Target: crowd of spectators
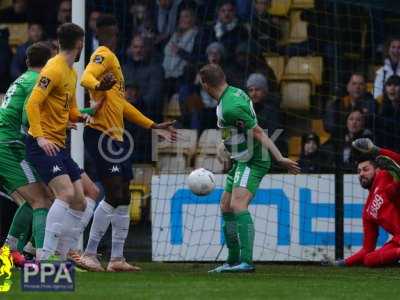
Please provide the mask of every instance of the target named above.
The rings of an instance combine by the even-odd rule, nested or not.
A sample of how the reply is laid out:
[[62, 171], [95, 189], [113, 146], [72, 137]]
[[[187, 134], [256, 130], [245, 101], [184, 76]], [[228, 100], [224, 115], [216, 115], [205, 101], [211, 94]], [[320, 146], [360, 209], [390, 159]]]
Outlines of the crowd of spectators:
[[[277, 129], [287, 127], [284, 114], [280, 108], [281, 99], [275, 74], [262, 57], [264, 52], [280, 53], [278, 42], [281, 36], [280, 19], [269, 14], [270, 0], [228, 0], [214, 1], [192, 0], [159, 0], [155, 1], [131, 0], [124, 2], [127, 8], [123, 16], [118, 15], [122, 34], [118, 53], [125, 79], [127, 99], [151, 118], [158, 122], [162, 121], [164, 108], [172, 97], [179, 100], [180, 116], [177, 127], [196, 129], [201, 133], [205, 129], [216, 127], [215, 108], [218, 102], [200, 88], [198, 71], [205, 63], [220, 64], [226, 73], [228, 83], [248, 91], [260, 124], [270, 135]], [[327, 102], [322, 116], [325, 131], [330, 134], [330, 139], [322, 145], [319, 136], [312, 132], [304, 133], [301, 144], [300, 164], [303, 172], [310, 173], [332, 172], [336, 168], [353, 171], [356, 158], [351, 150], [351, 142], [358, 137], [370, 137], [380, 145], [394, 149], [400, 149], [400, 82], [400, 39], [393, 38], [388, 41], [385, 60], [376, 74], [373, 93], [367, 92], [367, 80], [364, 74], [353, 71], [347, 83], [346, 95]], [[37, 41], [48, 40], [56, 47], [55, 37], [57, 26], [71, 20], [71, 0], [48, 1], [33, 0], [34, 6], [27, 0], [12, 0], [12, 6], [0, 10], [0, 95], [5, 92], [10, 82], [25, 71], [25, 52], [28, 46]], [[95, 20], [104, 12], [110, 13], [109, 8], [101, 1], [92, 0], [87, 11], [86, 42], [86, 62], [97, 45]], [[12, 51], [7, 42], [8, 34], [7, 28], [1, 27], [2, 23], [28, 23], [28, 39]], [[148, 133], [131, 124], [126, 124], [128, 130], [134, 135], [137, 149], [145, 149], [151, 138]], [[288, 154], [288, 136], [282, 133], [276, 142], [284, 154]], [[150, 160], [150, 151], [143, 151], [134, 158], [140, 162]]]

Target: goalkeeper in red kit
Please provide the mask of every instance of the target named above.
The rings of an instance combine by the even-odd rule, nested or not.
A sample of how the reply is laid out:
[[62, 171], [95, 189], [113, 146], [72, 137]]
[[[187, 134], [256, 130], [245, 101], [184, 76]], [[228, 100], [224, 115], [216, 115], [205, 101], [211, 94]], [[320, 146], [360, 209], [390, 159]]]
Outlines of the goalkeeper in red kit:
[[[346, 266], [363, 265], [369, 267], [374, 267], [381, 266], [393, 263], [400, 259], [400, 158], [400, 154], [394, 152], [389, 150], [377, 147], [372, 141], [366, 138], [362, 138], [354, 141], [352, 146], [357, 150], [369, 156], [369, 157], [359, 161], [357, 169], [360, 183], [362, 187], [369, 190], [369, 193], [362, 214], [364, 237], [362, 248], [356, 253], [345, 259], [334, 262], [335, 266]], [[391, 234], [392, 238], [380, 249], [375, 251], [379, 227], [381, 227]]]

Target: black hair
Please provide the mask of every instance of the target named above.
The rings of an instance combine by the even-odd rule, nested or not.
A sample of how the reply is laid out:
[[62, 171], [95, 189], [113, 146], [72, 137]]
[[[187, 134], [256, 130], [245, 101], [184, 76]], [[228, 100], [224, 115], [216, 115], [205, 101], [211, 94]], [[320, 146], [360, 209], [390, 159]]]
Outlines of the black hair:
[[28, 47], [26, 53], [27, 59], [27, 63], [29, 67], [43, 67], [51, 57], [51, 50], [49, 44], [46, 42], [38, 42], [33, 44]]
[[117, 20], [114, 15], [108, 14], [103, 14], [98, 17], [96, 21], [96, 27], [97, 29], [105, 27], [113, 26], [117, 26]]
[[63, 23], [65, 24], [60, 25], [57, 30], [57, 35], [60, 47], [63, 50], [72, 50], [75, 48], [76, 42], [84, 37], [84, 30], [79, 26], [73, 23]]
[[390, 76], [387, 80], [385, 84], [385, 86], [392, 85], [400, 86], [400, 76], [396, 75], [391, 75], [393, 76]]
[[233, 6], [234, 7], [236, 7], [236, 5], [235, 1], [231, 0], [220, 0], [219, 2], [218, 0], [217, 9], [219, 9], [223, 6], [229, 4]]
[[363, 153], [355, 149], [352, 149], [352, 151], [351, 156], [352, 156], [354, 161], [357, 166], [361, 163], [368, 161], [375, 167], [377, 167], [375, 160], [375, 155]]

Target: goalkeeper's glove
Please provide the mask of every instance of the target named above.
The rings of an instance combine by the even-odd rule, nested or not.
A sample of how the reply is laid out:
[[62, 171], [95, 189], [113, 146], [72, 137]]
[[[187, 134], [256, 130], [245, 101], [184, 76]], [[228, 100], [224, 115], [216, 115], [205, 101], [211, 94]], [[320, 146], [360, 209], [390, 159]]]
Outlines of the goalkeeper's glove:
[[353, 148], [363, 153], [371, 154], [375, 154], [375, 155], [379, 154], [379, 147], [378, 147], [368, 138], [361, 138], [354, 140], [352, 143]]

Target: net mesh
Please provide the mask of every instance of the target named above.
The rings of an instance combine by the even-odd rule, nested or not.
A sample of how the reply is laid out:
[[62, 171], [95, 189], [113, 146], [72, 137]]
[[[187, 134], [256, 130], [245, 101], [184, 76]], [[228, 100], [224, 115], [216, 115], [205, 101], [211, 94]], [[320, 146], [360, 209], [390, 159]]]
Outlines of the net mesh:
[[[351, 150], [351, 141], [359, 137], [371, 137], [379, 144], [395, 150], [399, 148], [395, 126], [396, 114], [386, 115], [383, 110], [386, 98], [382, 96], [383, 88], [375, 79], [387, 53], [385, 42], [399, 28], [398, 11], [395, 6], [390, 13], [380, 6], [380, 1], [279, 0], [236, 1], [236, 10], [226, 1], [181, 1], [87, 1], [87, 30], [94, 11], [112, 13], [118, 17], [120, 32], [119, 56], [126, 82], [127, 98], [146, 114], [158, 121], [176, 120], [181, 138], [176, 145], [161, 141], [156, 136], [128, 123], [127, 130], [135, 139], [133, 162], [136, 176], [132, 184], [131, 215], [133, 222], [151, 226], [151, 259], [158, 261], [207, 261], [227, 258], [219, 204], [229, 163], [220, 163], [216, 157], [216, 149], [221, 137], [216, 125], [215, 101], [200, 88], [198, 70], [208, 62], [222, 64], [229, 84], [247, 91], [254, 104], [259, 124], [271, 135], [278, 129], [284, 129], [275, 141], [284, 155], [300, 162], [303, 174], [296, 176], [282, 174], [286, 171], [274, 162], [271, 173], [264, 177], [249, 209], [255, 224], [254, 259], [258, 261], [313, 261], [349, 255], [362, 246], [362, 231], [361, 212], [367, 192], [359, 186], [356, 170], [357, 154]], [[197, 197], [188, 190], [186, 179], [190, 171], [201, 166], [216, 173], [216, 190], [208, 196]], [[252, 73], [263, 74], [266, 83], [259, 77], [248, 80]], [[383, 243], [388, 235], [381, 233], [379, 243]]]

